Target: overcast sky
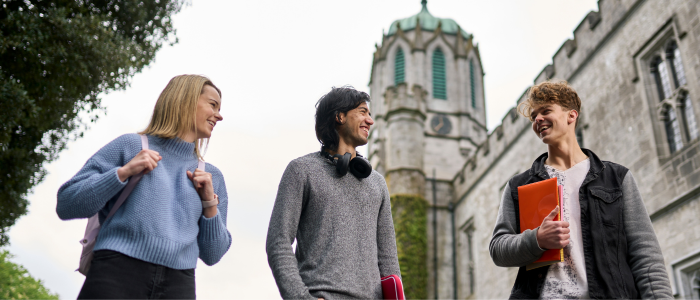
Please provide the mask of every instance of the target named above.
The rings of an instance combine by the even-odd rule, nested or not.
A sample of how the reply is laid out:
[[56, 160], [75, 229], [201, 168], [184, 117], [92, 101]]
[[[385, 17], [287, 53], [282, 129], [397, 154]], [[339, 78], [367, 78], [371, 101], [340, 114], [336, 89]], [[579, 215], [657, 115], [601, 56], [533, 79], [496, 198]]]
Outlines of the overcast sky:
[[[233, 237], [231, 249], [217, 265], [210, 267], [199, 261], [196, 273], [198, 298], [280, 298], [267, 262], [264, 243], [267, 227], [279, 180], [289, 160], [319, 149], [313, 129], [314, 103], [333, 86], [351, 85], [367, 92], [374, 45], [394, 20], [410, 16], [420, 11], [420, 0], [288, 1], [217, 1], [195, 0], [173, 18], [180, 43], [162, 49], [151, 66], [133, 78], [133, 84], [124, 91], [104, 95], [103, 102], [108, 111], [78, 141], [70, 143], [55, 162], [46, 165], [50, 175], [29, 195], [29, 213], [21, 218], [10, 232], [10, 252], [15, 255], [14, 261], [23, 265], [63, 299], [75, 299], [85, 278], [76, 272], [86, 220], [60, 221], [55, 213], [56, 193], [61, 184], [70, 179], [97, 150], [120, 135], [140, 131], [146, 127], [159, 94], [173, 76], [181, 74], [205, 74], [222, 90], [222, 114], [224, 119], [215, 129], [205, 159], [223, 171], [229, 195], [228, 227]], [[453, 19], [474, 37], [479, 46], [484, 69], [488, 127], [491, 131], [534, 79], [589, 11], [598, 9], [596, 0], [480, 0], [430, 0], [427, 7], [434, 16]]]

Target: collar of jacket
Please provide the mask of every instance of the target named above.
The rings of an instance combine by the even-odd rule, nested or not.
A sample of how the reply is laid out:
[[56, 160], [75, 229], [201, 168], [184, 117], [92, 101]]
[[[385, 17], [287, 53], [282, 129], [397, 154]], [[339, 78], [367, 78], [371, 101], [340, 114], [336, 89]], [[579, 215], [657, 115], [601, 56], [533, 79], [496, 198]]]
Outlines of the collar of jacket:
[[[597, 155], [590, 150], [585, 148], [580, 149], [589, 157], [590, 161], [590, 169], [586, 177], [596, 178], [600, 172], [605, 169], [605, 165], [597, 156]], [[537, 176], [543, 179], [548, 179], [550, 175], [548, 175], [545, 167], [545, 163], [548, 157], [548, 153], [546, 152], [541, 155], [534, 161], [530, 170], [529, 171], [529, 176]]]

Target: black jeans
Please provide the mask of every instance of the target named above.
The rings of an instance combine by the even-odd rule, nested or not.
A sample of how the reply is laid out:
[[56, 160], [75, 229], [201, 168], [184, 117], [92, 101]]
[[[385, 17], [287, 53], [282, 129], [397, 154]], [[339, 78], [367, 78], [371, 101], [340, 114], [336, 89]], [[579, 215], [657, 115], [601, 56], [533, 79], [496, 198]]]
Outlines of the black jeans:
[[79, 295], [77, 299], [195, 299], [195, 274], [194, 269], [178, 270], [132, 258], [118, 252], [107, 250], [95, 251], [91, 266]]

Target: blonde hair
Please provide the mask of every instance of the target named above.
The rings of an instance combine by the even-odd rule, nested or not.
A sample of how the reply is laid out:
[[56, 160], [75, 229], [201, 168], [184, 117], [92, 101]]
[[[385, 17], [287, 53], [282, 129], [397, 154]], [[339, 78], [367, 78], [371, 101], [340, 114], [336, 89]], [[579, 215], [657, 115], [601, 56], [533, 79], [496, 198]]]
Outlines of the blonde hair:
[[567, 110], [575, 110], [578, 112], [579, 116], [576, 120], [575, 126], [577, 127], [580, 117], [581, 111], [581, 101], [575, 90], [565, 81], [546, 81], [531, 87], [528, 93], [528, 98], [517, 106], [518, 113], [527, 118], [532, 122], [534, 121], [531, 115], [534, 109], [542, 105], [551, 104], [557, 104]]
[[[156, 136], [161, 138], [170, 139], [178, 137], [186, 133], [191, 130], [196, 130], [196, 113], [199, 97], [204, 91], [204, 86], [208, 85], [214, 88], [221, 98], [221, 91], [213, 84], [209, 78], [199, 75], [180, 75], [171, 79], [165, 88], [161, 93], [157, 101], [148, 127], [138, 134], [144, 134]], [[209, 139], [197, 139], [195, 149], [195, 153], [200, 160], [203, 160], [202, 146], [207, 147]]]

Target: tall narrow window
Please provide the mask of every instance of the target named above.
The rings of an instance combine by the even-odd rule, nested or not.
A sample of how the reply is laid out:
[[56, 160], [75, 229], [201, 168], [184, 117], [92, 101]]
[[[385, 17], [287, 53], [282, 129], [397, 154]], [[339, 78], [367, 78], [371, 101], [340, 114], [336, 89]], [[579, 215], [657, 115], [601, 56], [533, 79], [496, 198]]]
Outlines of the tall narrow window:
[[445, 63], [445, 58], [443, 53], [439, 47], [434, 52], [432, 58], [432, 64], [433, 86], [433, 97], [437, 99], [447, 99], [446, 94], [446, 86]]
[[467, 227], [465, 231], [467, 238], [467, 257], [468, 261], [467, 265], [468, 269], [467, 271], [469, 276], [469, 291], [468, 295], [474, 294], [475, 284], [475, 270], [474, 266], [473, 247], [474, 228], [472, 224], [471, 226]]
[[700, 299], [700, 270], [696, 270], [693, 274], [690, 281], [692, 292], [693, 297], [692, 298], [696, 299]]
[[693, 140], [697, 138], [699, 134], [697, 123], [694, 113], [693, 108], [692, 102], [689, 94], [685, 93], [683, 100], [683, 113], [685, 118], [686, 130], [687, 131], [689, 140]]
[[399, 84], [405, 82], [405, 60], [404, 53], [400, 47], [396, 53], [395, 60], [394, 86]]
[[667, 52], [667, 56], [671, 59], [674, 79], [677, 86], [678, 87], [685, 85], [687, 83], [680, 53], [680, 50], [675, 42], [672, 42]]
[[469, 64], [469, 70], [470, 84], [471, 98], [471, 102], [472, 108], [476, 108], [476, 94], [475, 87], [474, 68], [474, 64], [472, 59], [470, 59]]
[[665, 114], [665, 125], [668, 143], [670, 148], [670, 152], [674, 153], [683, 147], [683, 143], [678, 120], [674, 108], [668, 107]]
[[668, 76], [668, 72], [666, 62], [659, 57], [657, 57], [653, 63], [652, 70], [655, 76], [657, 84], [659, 88], [660, 99], [662, 100], [667, 98], [671, 96], [672, 92], [671, 84]]

